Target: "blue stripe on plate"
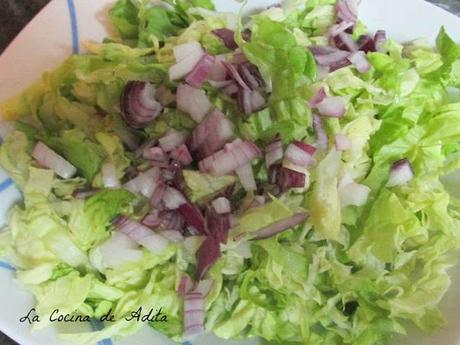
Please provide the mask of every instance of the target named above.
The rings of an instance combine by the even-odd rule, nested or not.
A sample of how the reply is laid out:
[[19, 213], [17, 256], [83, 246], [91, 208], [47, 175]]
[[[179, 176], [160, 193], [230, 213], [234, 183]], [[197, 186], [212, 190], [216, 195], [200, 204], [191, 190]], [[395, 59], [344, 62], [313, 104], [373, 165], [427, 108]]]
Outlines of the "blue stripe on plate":
[[3, 261], [0, 261], [0, 268], [3, 268], [11, 271], [15, 271], [16, 270], [12, 265], [7, 262]]
[[[99, 331], [103, 329], [104, 328], [104, 324], [99, 320], [93, 318], [92, 320], [91, 318], [91, 325], [93, 329], [93, 331]], [[113, 341], [110, 339], [105, 339], [98, 342], [98, 345], [113, 345]]]
[[187, 341], [182, 344], [183, 345], [194, 345], [188, 341]]
[[0, 192], [2, 192], [7, 189], [14, 184], [13, 183], [13, 182], [11, 178], [8, 178], [4, 180], [5, 181], [0, 182]]
[[72, 50], [73, 54], [79, 54], [79, 38], [78, 25], [77, 18], [74, 1], [72, 0], [67, 0], [68, 7], [70, 19], [72, 38]]

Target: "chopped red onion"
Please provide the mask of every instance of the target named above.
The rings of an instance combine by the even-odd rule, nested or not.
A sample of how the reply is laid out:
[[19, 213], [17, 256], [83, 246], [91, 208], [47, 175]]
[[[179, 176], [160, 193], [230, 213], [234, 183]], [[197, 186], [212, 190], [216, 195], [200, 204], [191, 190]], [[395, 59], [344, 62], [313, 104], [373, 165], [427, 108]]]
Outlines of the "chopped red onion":
[[184, 338], [189, 339], [193, 337], [203, 333], [205, 329], [204, 328], [205, 309], [204, 308], [204, 299], [201, 293], [194, 292], [190, 292], [185, 295], [184, 300]]
[[358, 50], [358, 46], [356, 42], [353, 39], [351, 35], [344, 32], [341, 32], [341, 33], [334, 37], [333, 38], [333, 42], [335, 46], [339, 49], [344, 50], [351, 52], [354, 52]]
[[404, 185], [411, 181], [414, 176], [414, 172], [412, 167], [410, 163], [407, 159], [403, 159], [393, 163], [390, 172], [389, 181], [388, 179], [387, 187], [392, 187]]
[[238, 139], [233, 142], [225, 145], [224, 149], [219, 151], [199, 162], [199, 167], [202, 172], [207, 172], [219, 176], [224, 175], [236, 170], [236, 169], [257, 158], [261, 158], [262, 154], [261, 150], [251, 141], [242, 141]]
[[197, 269], [196, 276], [197, 280], [201, 280], [206, 274], [210, 267], [219, 259], [221, 255], [220, 244], [219, 240], [213, 236], [207, 236], [206, 238], [200, 247], [197, 252]]
[[186, 138], [184, 134], [184, 133], [178, 131], [172, 128], [170, 128], [163, 137], [159, 139], [159, 144], [165, 153], [166, 152], [170, 152], [177, 148], [183, 144], [185, 143]]
[[315, 59], [318, 64], [325, 66], [330, 66], [338, 63], [344, 60], [349, 56], [350, 52], [331, 47], [317, 46], [309, 46], [310, 49], [314, 55]]
[[318, 104], [322, 102], [327, 96], [326, 91], [324, 87], [321, 87], [309, 101], [310, 107], [314, 108], [318, 106]]
[[360, 207], [366, 204], [370, 193], [370, 188], [364, 185], [358, 184], [353, 182], [339, 189], [339, 194], [342, 207], [352, 206], [356, 206]]
[[231, 207], [230, 202], [227, 198], [223, 197], [220, 197], [212, 201], [212, 205], [217, 214], [223, 214], [230, 213], [231, 211]]
[[336, 24], [329, 28], [329, 35], [332, 36], [336, 36], [340, 34], [353, 27], [355, 23], [347, 21], [343, 21], [338, 24]]
[[183, 165], [185, 166], [191, 164], [193, 160], [191, 155], [186, 145], [184, 144], [183, 144], [170, 153], [171, 158], [179, 162]]
[[204, 90], [194, 88], [188, 85], [184, 84], [180, 84], [177, 89], [177, 105], [178, 109], [187, 113], [198, 123], [200, 123], [208, 112], [212, 109], [212, 105]]
[[143, 151], [142, 155], [144, 159], [149, 160], [160, 162], [167, 163], [169, 162], [169, 158], [167, 154], [165, 153], [161, 147], [155, 146], [153, 147], [146, 147]]
[[238, 96], [237, 100], [240, 111], [241, 111], [247, 115], [251, 114], [262, 109], [266, 105], [266, 101], [264, 97], [260, 93], [260, 92], [255, 90], [253, 91], [241, 88], [238, 91]]
[[226, 81], [227, 73], [227, 69], [224, 65], [223, 62], [228, 60], [227, 59], [225, 55], [219, 55], [215, 57], [213, 66], [211, 68], [209, 78], [211, 84], [211, 81], [216, 82], [221, 82]]
[[147, 171], [139, 174], [138, 176], [131, 180], [127, 182], [124, 186], [124, 188], [134, 193], [139, 193], [144, 195], [145, 197], [150, 198], [154, 192], [157, 185], [158, 185], [160, 176], [160, 168], [154, 167]]
[[246, 90], [250, 90], [250, 88], [243, 79], [235, 66], [231, 63], [224, 61], [223, 60], [223, 65], [225, 66], [232, 77], [237, 84], [242, 88]]
[[358, 7], [356, 1], [357, 0], [338, 0], [336, 6], [336, 11], [338, 20], [356, 23], [356, 22], [358, 18]]
[[376, 51], [375, 42], [373, 38], [371, 36], [367, 35], [361, 35], [358, 41], [358, 50], [366, 53], [369, 52], [374, 52]]
[[383, 50], [382, 46], [386, 41], [387, 40], [386, 36], [386, 32], [383, 30], [378, 30], [375, 34], [374, 39], [376, 51], [380, 52]]
[[195, 41], [175, 46], [173, 50], [177, 63], [169, 68], [169, 74], [170, 80], [176, 80], [180, 79], [184, 77], [192, 71], [205, 53], [201, 46], [202, 45], [198, 42]]
[[222, 28], [220, 29], [216, 29], [212, 31], [213, 34], [221, 39], [224, 44], [228, 49], [233, 50], [237, 49], [239, 47], [238, 46], [235, 40], [235, 32], [232, 30], [226, 28]]
[[283, 149], [281, 140], [277, 140], [272, 143], [266, 148], [265, 161], [266, 167], [269, 168], [273, 165], [281, 162], [283, 157]]
[[256, 232], [253, 238], [255, 240], [259, 240], [268, 238], [289, 229], [302, 223], [309, 217], [306, 213], [297, 213], [291, 217], [277, 222], [270, 225]]
[[316, 163], [315, 159], [314, 159], [310, 153], [302, 148], [298, 145], [294, 144], [290, 144], [287, 148], [285, 154], [285, 158], [291, 162], [298, 166], [303, 167], [309, 168], [314, 166]]
[[77, 173], [77, 169], [69, 162], [52, 150], [42, 142], [38, 142], [35, 147], [32, 153], [32, 157], [36, 159], [39, 164], [43, 167], [48, 168], [52, 170], [59, 176], [65, 179], [68, 179], [72, 177]]
[[214, 58], [208, 55], [209, 54], [204, 54], [191, 73], [185, 79], [188, 84], [195, 88], [200, 88], [204, 82], [208, 79], [212, 68], [214, 64]]
[[204, 121], [195, 128], [192, 134], [190, 142], [190, 150], [200, 159], [210, 156], [218, 150], [224, 147], [225, 143], [232, 138], [234, 130], [234, 125], [221, 111], [216, 108], [208, 115]]
[[164, 195], [166, 193], [167, 187], [167, 186], [162, 178], [159, 178], [159, 180], [155, 189], [151, 196], [150, 201], [151, 206], [157, 209], [161, 209]]
[[293, 144], [297, 146], [303, 150], [307, 153], [312, 156], [316, 153], [317, 149], [315, 146], [305, 143], [301, 141], [294, 141]]
[[107, 162], [103, 164], [102, 169], [102, 179], [104, 187], [109, 188], [115, 188], [120, 187], [120, 181], [117, 175], [116, 169], [114, 164], [112, 163], [114, 162]]
[[356, 51], [349, 56], [348, 59], [357, 69], [360, 73], [364, 73], [368, 72], [371, 68], [371, 65], [367, 59], [365, 53], [361, 51]]
[[288, 166], [278, 167], [276, 174], [276, 181], [282, 191], [286, 191], [292, 188], [304, 189], [306, 185], [306, 182], [308, 182], [306, 173], [296, 170], [302, 170], [298, 169], [295, 170], [291, 169], [293, 165], [286, 165]]
[[251, 163], [250, 162], [236, 169], [236, 173], [239, 179], [241, 184], [243, 187], [247, 192], [254, 191], [258, 188], [257, 187]]
[[129, 127], [136, 128], [136, 129], [148, 127], [161, 112], [163, 108], [160, 103], [156, 101], [155, 96], [156, 91], [154, 86], [151, 83], [142, 81], [131, 81], [126, 84], [121, 98], [120, 107], [122, 117]]
[[351, 149], [352, 144], [350, 140], [346, 135], [340, 134], [336, 134], [335, 137], [335, 146], [338, 152], [339, 151], [345, 151]]
[[188, 224], [194, 228], [201, 234], [205, 233], [205, 224], [203, 216], [198, 208], [190, 202], [188, 201], [186, 204], [182, 204], [179, 208], [178, 210], [185, 219], [187, 223]]
[[161, 236], [157, 234], [147, 227], [137, 222], [126, 217], [118, 217], [114, 222], [114, 226], [120, 231], [128, 236], [132, 240], [148, 249], [154, 253], [160, 253], [166, 248], [168, 244], [168, 240]]
[[180, 296], [183, 296], [192, 291], [194, 284], [191, 278], [186, 274], [183, 274], [181, 278], [178, 286], [177, 291]]
[[76, 189], [72, 194], [72, 196], [76, 199], [86, 199], [92, 196], [98, 192], [100, 190], [96, 188], [83, 188], [81, 189]]
[[331, 117], [340, 117], [344, 116], [346, 112], [345, 101], [343, 97], [337, 96], [333, 96], [329, 97], [326, 97], [323, 101], [319, 103], [317, 107], [320, 114], [324, 116]]
[[205, 231], [207, 235], [215, 238], [221, 243], [226, 244], [228, 239], [228, 234], [231, 227], [231, 221], [229, 213], [223, 214], [219, 214], [211, 209], [208, 209], [205, 219]]

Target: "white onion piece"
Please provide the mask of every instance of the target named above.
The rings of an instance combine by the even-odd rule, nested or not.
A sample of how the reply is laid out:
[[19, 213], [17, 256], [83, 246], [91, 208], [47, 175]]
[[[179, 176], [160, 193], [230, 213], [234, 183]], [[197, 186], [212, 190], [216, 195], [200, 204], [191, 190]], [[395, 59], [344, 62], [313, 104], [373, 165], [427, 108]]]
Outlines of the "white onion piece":
[[98, 247], [100, 252], [102, 256], [103, 264], [104, 268], [115, 268], [127, 262], [133, 262], [137, 261], [141, 259], [143, 255], [142, 250], [138, 249], [139, 248], [136, 242], [132, 240], [126, 235], [123, 233], [113, 231], [111, 237], [111, 238], [106, 241]]
[[248, 192], [253, 191], [257, 189], [256, 181], [255, 180], [251, 163], [248, 163], [236, 169], [236, 174], [238, 175], [240, 182], [245, 190]]
[[219, 176], [227, 174], [248, 163], [257, 158], [261, 158], [262, 153], [258, 147], [251, 141], [242, 141], [237, 138], [234, 142], [226, 144], [223, 150], [219, 151], [199, 162], [199, 167], [202, 172], [207, 172]]
[[323, 101], [318, 104], [317, 108], [320, 114], [324, 116], [331, 117], [341, 117], [345, 115], [346, 111], [345, 102], [343, 97], [337, 96], [333, 96], [329, 97], [325, 97]]
[[181, 45], [174, 46], [174, 54], [176, 58], [177, 63], [169, 68], [169, 76], [170, 80], [176, 80], [180, 79], [184, 77], [192, 71], [205, 53], [201, 46], [198, 42], [192, 42]]
[[184, 166], [188, 165], [192, 163], [193, 159], [186, 145], [182, 143], [182, 145], [178, 147], [170, 153], [171, 158], [179, 162]]
[[353, 64], [360, 73], [364, 73], [368, 72], [371, 68], [371, 64], [369, 62], [366, 57], [366, 54], [362, 51], [357, 51], [350, 54], [347, 59]]
[[115, 188], [120, 187], [120, 182], [117, 176], [115, 165], [111, 162], [107, 162], [103, 164], [102, 169], [102, 179], [104, 187], [109, 188]]
[[352, 143], [351, 141], [346, 135], [342, 134], [336, 134], [335, 137], [335, 144], [337, 151], [345, 151], [351, 149], [352, 145]]
[[364, 185], [358, 184], [353, 182], [343, 187], [339, 190], [339, 194], [342, 207], [346, 207], [351, 205], [354, 206], [364, 206], [367, 202], [370, 191], [370, 188]]
[[180, 146], [184, 143], [186, 139], [185, 134], [176, 130], [172, 128], [170, 128], [163, 137], [159, 139], [159, 144], [161, 148], [162, 148], [164, 152], [170, 152], [174, 150]]
[[414, 172], [410, 163], [407, 159], [403, 159], [396, 162], [391, 167], [389, 180], [386, 187], [391, 187], [403, 185], [407, 184], [408, 182], [412, 180], [414, 176]]
[[322, 55], [316, 54], [315, 53], [315, 58], [319, 65], [329, 66], [331, 65], [339, 62], [345, 59], [349, 56], [350, 53], [346, 51], [340, 50], [336, 50], [330, 53]]
[[205, 279], [207, 280], [200, 280], [196, 285], [193, 290], [193, 292], [198, 293], [199, 293], [205, 298], [211, 291], [214, 285], [214, 280], [210, 279]]
[[163, 202], [167, 210], [175, 210], [179, 208], [182, 205], [187, 203], [187, 201], [181, 192], [180, 192], [176, 189], [171, 187], [167, 187], [165, 192], [163, 196]]
[[39, 164], [44, 167], [48, 168], [52, 170], [59, 176], [65, 179], [68, 179], [72, 177], [76, 174], [77, 170], [73, 165], [43, 143], [42, 142], [38, 142], [33, 150], [32, 157], [36, 159]]
[[297, 145], [293, 144], [290, 144], [287, 148], [285, 154], [285, 158], [295, 164], [301, 167], [305, 167], [309, 168], [315, 165], [316, 164], [316, 160], [308, 153]]
[[212, 201], [212, 205], [217, 214], [223, 214], [230, 213], [231, 211], [231, 207], [230, 202], [227, 198], [223, 197], [220, 197]]
[[150, 198], [155, 190], [159, 182], [160, 174], [160, 168], [155, 167], [145, 172], [141, 173], [136, 177], [125, 184], [124, 188], [134, 193], [139, 193], [144, 195], [145, 197]]
[[154, 253], [160, 253], [166, 248], [168, 244], [168, 240], [152, 231], [152, 230], [142, 224], [127, 218], [128, 217], [120, 217], [120, 219], [116, 220], [114, 224], [118, 229], [120, 231], [125, 234], [134, 241]]
[[181, 232], [176, 230], [164, 230], [158, 233], [160, 235], [169, 241], [175, 243], [183, 242], [184, 238]]
[[177, 105], [178, 109], [189, 114], [197, 123], [200, 123], [208, 112], [212, 109], [212, 105], [204, 90], [194, 88], [188, 85], [184, 84], [180, 84], [177, 89]]
[[275, 141], [267, 147], [265, 157], [265, 164], [267, 168], [269, 168], [273, 165], [278, 163], [282, 161], [283, 157], [283, 153], [282, 142], [280, 141]]
[[343, 21], [338, 24], [335, 24], [329, 28], [329, 35], [332, 36], [336, 36], [350, 28], [354, 26], [354, 23], [350, 21]]
[[200, 334], [204, 333], [204, 316], [205, 318], [204, 299], [201, 293], [190, 292], [192, 293], [187, 293], [184, 297], [184, 338], [189, 339]]
[[200, 51], [202, 51], [202, 47], [201, 44], [197, 41], [192, 41], [190, 42], [174, 46], [173, 51], [173, 52], [176, 62], [179, 62], [191, 55], [195, 54]]

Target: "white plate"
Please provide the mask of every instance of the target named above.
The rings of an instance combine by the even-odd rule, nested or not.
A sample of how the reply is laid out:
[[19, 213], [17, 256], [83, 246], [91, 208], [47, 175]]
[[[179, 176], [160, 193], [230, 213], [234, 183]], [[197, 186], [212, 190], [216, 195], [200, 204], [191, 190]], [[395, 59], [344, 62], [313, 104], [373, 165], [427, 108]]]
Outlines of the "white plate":
[[[54, 0], [35, 17], [0, 57], [0, 101], [10, 97], [39, 77], [44, 71], [55, 67], [70, 54], [79, 50], [79, 40], [91, 39], [100, 41], [107, 35], [102, 23], [109, 4], [113, 2], [109, 0]], [[452, 37], [460, 38], [460, 19], [436, 7], [421, 0], [362, 0], [360, 18], [369, 26], [370, 31], [385, 29], [391, 37], [401, 41], [406, 41], [421, 37], [427, 37], [433, 42], [440, 27], [444, 25]], [[23, 345], [54, 345], [63, 344], [56, 336], [56, 328], [31, 332], [29, 325], [18, 321], [33, 305], [33, 298], [14, 282], [14, 273], [5, 265], [0, 263], [0, 329]], [[432, 337], [415, 332], [411, 332], [408, 338], [396, 339], [396, 343], [408, 345], [460, 345], [460, 298], [460, 268], [453, 273], [454, 277], [453, 285], [443, 302], [443, 309], [449, 321], [448, 326]], [[115, 344], [120, 345], [168, 344], [172, 343], [145, 326], [138, 334], [126, 339], [118, 339], [101, 342], [101, 345]], [[4, 172], [0, 170], [0, 225], [5, 221], [5, 210], [21, 197], [19, 192], [12, 186]], [[213, 337], [206, 336], [193, 341], [194, 345], [241, 344], [259, 344], [257, 340], [246, 342], [223, 342]], [[238, 2], [231, 0], [216, 0], [218, 10], [235, 11], [239, 8]], [[268, 0], [249, 0], [249, 10], [280, 1]]]

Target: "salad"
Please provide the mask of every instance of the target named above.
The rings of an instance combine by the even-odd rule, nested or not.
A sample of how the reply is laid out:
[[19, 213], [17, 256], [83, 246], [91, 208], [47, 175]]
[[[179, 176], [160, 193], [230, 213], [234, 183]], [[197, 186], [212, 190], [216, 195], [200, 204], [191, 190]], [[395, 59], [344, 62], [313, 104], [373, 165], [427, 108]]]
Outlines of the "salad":
[[14, 124], [0, 147], [0, 164], [20, 189], [25, 199], [11, 210], [7, 228], [0, 233], [0, 254], [17, 268], [17, 279], [36, 297], [36, 311], [42, 321], [34, 327], [46, 327], [53, 311], [96, 318], [111, 313], [115, 319], [98, 332], [61, 334], [66, 343], [90, 344], [115, 336], [126, 336], [139, 330], [143, 323], [126, 320], [134, 310], [162, 309], [169, 322], [150, 322], [151, 327], [178, 342], [207, 332], [225, 339], [262, 338], [271, 344], [371, 345], [384, 343], [411, 323], [430, 333], [445, 323], [437, 305], [451, 284], [447, 271], [455, 262], [454, 250], [460, 247], [460, 202], [448, 193], [440, 179], [460, 167], [460, 48], [441, 27], [434, 49], [422, 40], [401, 44], [386, 36], [385, 30], [370, 33], [358, 18], [358, 0], [298, 0], [268, 7], [247, 18], [240, 15], [216, 12], [212, 0], [118, 0], [108, 12], [116, 34], [100, 43], [84, 42], [87, 53], [73, 56], [15, 98], [0, 104], [1, 113]]

